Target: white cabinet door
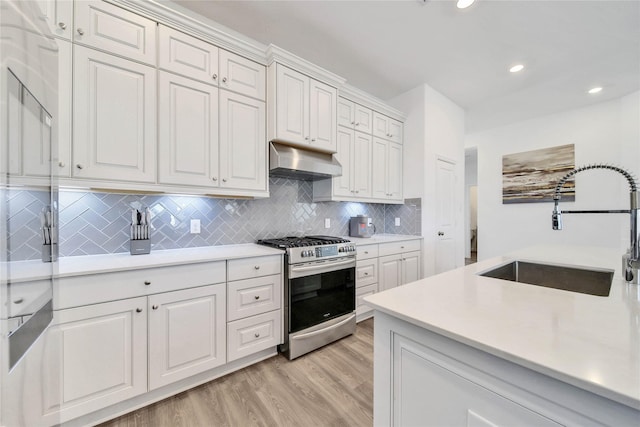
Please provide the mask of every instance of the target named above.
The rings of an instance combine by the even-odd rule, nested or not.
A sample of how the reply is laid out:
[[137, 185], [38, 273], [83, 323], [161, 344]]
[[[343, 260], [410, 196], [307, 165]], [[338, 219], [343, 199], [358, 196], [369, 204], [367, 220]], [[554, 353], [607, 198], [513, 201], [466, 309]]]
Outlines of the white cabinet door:
[[364, 197], [369, 198], [372, 194], [372, 190], [371, 186], [372, 180], [372, 136], [361, 132], [355, 132], [355, 136], [352, 155], [353, 161], [352, 165], [353, 171], [353, 189], [355, 192], [355, 196], [360, 198]]
[[387, 168], [388, 160], [387, 156], [388, 146], [388, 141], [374, 137], [372, 144], [372, 172], [371, 170], [372, 180], [371, 188], [372, 192], [372, 197], [378, 199], [387, 199]]
[[379, 290], [381, 291], [393, 288], [399, 286], [402, 282], [402, 256], [399, 254], [380, 257], [379, 260]]
[[388, 162], [386, 182], [387, 198], [395, 200], [402, 200], [403, 191], [402, 193], [403, 185], [402, 187], [403, 177], [402, 169], [403, 161], [403, 150], [402, 145], [392, 142], [388, 142], [388, 154], [387, 156]]
[[389, 118], [377, 112], [373, 112], [373, 127], [372, 132], [374, 136], [387, 139], [389, 138], [389, 134], [388, 130], [389, 124]]
[[279, 64], [277, 64], [276, 73], [276, 93], [276, 139], [280, 139], [299, 144], [307, 144], [309, 140], [309, 78], [304, 75]]
[[218, 88], [166, 72], [159, 72], [159, 164], [158, 179], [160, 183], [218, 187]]
[[340, 126], [344, 126], [348, 128], [353, 129], [355, 122], [355, 103], [346, 99], [339, 97], [337, 105], [337, 124]]
[[227, 319], [231, 321], [256, 315], [279, 309], [281, 305], [282, 289], [282, 275], [277, 275], [267, 276], [236, 281], [229, 282], [228, 287], [227, 310]]
[[52, 127], [53, 123], [47, 113], [43, 111], [41, 105], [33, 96], [29, 96], [24, 90], [22, 102], [22, 166], [24, 175], [47, 177], [51, 174], [52, 142]]
[[156, 66], [156, 36], [157, 26], [155, 22], [120, 8], [107, 2], [96, 0], [75, 1], [75, 22], [74, 42], [87, 45], [114, 54], [118, 55]]
[[333, 195], [338, 196], [353, 197], [353, 187], [352, 185], [354, 172], [352, 166], [353, 147], [355, 135], [354, 131], [340, 126], [337, 131], [337, 152], [334, 156], [342, 166], [342, 175], [337, 177], [333, 178]]
[[45, 413], [60, 411], [61, 422], [98, 410], [143, 393], [147, 391], [147, 328], [146, 297], [142, 297], [58, 311], [54, 314], [54, 322], [47, 332], [47, 357], [51, 365], [61, 368], [61, 376], [44, 374], [45, 383], [42, 389]]
[[156, 112], [156, 69], [147, 66], [80, 46], [74, 46], [73, 135], [73, 176], [79, 178], [91, 178], [128, 181], [155, 182]]
[[364, 302], [364, 298], [371, 295], [375, 294], [377, 291], [377, 284], [370, 285], [364, 286], [356, 289], [356, 314], [358, 321], [363, 320], [364, 315], [373, 312], [373, 308], [369, 306]]
[[275, 348], [277, 345], [282, 343], [282, 314], [281, 310], [276, 310], [270, 312], [234, 321], [227, 324], [227, 335], [228, 339], [227, 358], [229, 362], [233, 361], [271, 347]]
[[356, 130], [370, 134], [372, 133], [373, 127], [373, 114], [372, 110], [357, 104], [355, 104], [354, 109], [354, 125]]
[[55, 156], [53, 166], [55, 174], [62, 177], [68, 177], [71, 173], [72, 122], [72, 43], [58, 39], [57, 43], [59, 48], [58, 55], [58, 117], [53, 119], [55, 124], [54, 129], [57, 129], [58, 134], [57, 143], [57, 156]]
[[421, 256], [420, 252], [411, 252], [403, 254], [402, 273], [402, 285], [409, 283], [419, 280], [421, 277], [420, 270], [421, 272]]
[[221, 49], [219, 52], [219, 77], [220, 87], [229, 90], [264, 101], [266, 98], [266, 68], [262, 65], [227, 51]]
[[267, 160], [266, 153], [266, 122], [265, 103], [245, 96], [221, 90], [220, 95], [220, 164], [221, 188], [227, 188], [261, 190], [266, 190], [266, 181], [267, 175], [266, 164]]
[[152, 390], [176, 381], [216, 367], [226, 363], [226, 317], [225, 313], [226, 295], [226, 283], [148, 296], [149, 328], [149, 388]]
[[158, 65], [161, 69], [174, 72], [181, 75], [202, 81], [209, 84], [218, 84], [219, 79], [218, 72], [218, 61], [219, 49], [215, 46], [193, 37], [163, 25], [159, 25], [158, 44]]
[[392, 141], [398, 143], [403, 143], [403, 124], [400, 122], [392, 119], [388, 119], [388, 131], [389, 133], [388, 138]]
[[69, 40], [71, 39], [73, 28], [73, 0], [38, 0], [38, 3], [49, 26], [52, 32], [55, 36]]
[[336, 133], [337, 127], [336, 123], [337, 111], [337, 90], [330, 86], [312, 79], [310, 79], [310, 105], [309, 112], [310, 116], [309, 120], [310, 146], [316, 149], [334, 153], [336, 152]]

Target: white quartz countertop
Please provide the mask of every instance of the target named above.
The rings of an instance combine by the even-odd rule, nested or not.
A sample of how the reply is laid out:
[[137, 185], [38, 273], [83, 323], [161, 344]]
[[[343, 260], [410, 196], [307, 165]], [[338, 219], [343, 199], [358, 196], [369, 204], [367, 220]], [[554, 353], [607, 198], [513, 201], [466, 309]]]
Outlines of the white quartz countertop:
[[[623, 281], [621, 274], [621, 251], [603, 248], [545, 246], [535, 247], [487, 260], [366, 297], [365, 302], [380, 311], [518, 364], [640, 410], [640, 288]], [[484, 277], [476, 274], [515, 259], [616, 270], [609, 297], [601, 297]]]
[[343, 236], [344, 238], [354, 242], [357, 246], [371, 244], [388, 243], [400, 241], [415, 240], [420, 240], [424, 237], [413, 235], [387, 234], [375, 234], [369, 238], [364, 238], [349, 236]]
[[[89, 274], [95, 274], [118, 271], [205, 262], [270, 255], [284, 255], [284, 251], [261, 245], [249, 244], [226, 245], [154, 251], [145, 255], [131, 255], [127, 253], [65, 257], [60, 258], [57, 264], [57, 271], [53, 273], [57, 277], [64, 277]], [[10, 268], [10, 279], [15, 282], [45, 279], [51, 276], [52, 264], [35, 261], [20, 261], [9, 263], [5, 263], [5, 267]]]

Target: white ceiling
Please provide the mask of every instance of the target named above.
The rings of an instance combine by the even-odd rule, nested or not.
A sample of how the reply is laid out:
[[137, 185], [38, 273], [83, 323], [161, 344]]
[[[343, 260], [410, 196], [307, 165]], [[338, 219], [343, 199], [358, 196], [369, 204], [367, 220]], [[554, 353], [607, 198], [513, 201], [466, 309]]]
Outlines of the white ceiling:
[[[479, 0], [467, 10], [456, 9], [455, 0], [359, 1], [231, 1], [175, 0], [174, 2], [267, 45], [272, 43], [346, 78], [349, 83], [386, 101], [425, 82], [465, 109], [467, 133], [620, 97], [640, 89], [640, 0], [595, 0], [499, 1]], [[523, 72], [514, 75], [508, 72], [509, 66], [520, 62], [527, 66]], [[596, 84], [605, 88], [599, 95], [587, 95], [585, 91]]]

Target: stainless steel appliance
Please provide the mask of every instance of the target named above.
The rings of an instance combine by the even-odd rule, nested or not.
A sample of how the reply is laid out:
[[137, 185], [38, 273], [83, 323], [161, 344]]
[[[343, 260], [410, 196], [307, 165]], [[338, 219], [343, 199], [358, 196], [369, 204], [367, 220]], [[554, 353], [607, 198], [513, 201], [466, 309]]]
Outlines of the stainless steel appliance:
[[284, 343], [280, 347], [280, 351], [291, 360], [329, 343], [354, 333], [356, 324], [355, 311], [355, 283], [356, 247], [350, 241], [338, 237], [324, 236], [306, 236], [259, 240], [259, 244], [285, 249], [285, 292]]
[[274, 176], [313, 181], [314, 180], [325, 179], [342, 175], [342, 166], [332, 154], [325, 153], [291, 146], [274, 142], [270, 142], [270, 175]]
[[375, 234], [376, 230], [375, 226], [371, 217], [369, 217], [362, 215], [358, 215], [358, 216], [350, 218], [350, 236], [355, 237], [362, 237], [367, 238], [371, 237]]

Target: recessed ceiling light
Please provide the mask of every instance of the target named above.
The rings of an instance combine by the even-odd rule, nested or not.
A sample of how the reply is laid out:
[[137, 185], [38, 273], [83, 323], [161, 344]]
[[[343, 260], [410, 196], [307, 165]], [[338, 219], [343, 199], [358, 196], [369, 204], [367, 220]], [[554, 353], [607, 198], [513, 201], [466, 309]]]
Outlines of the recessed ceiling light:
[[461, 9], [467, 8], [473, 4], [475, 0], [458, 0], [457, 3], [457, 7]]
[[601, 92], [603, 88], [601, 87], [594, 87], [589, 90], [588, 91], [589, 94], [595, 94]]
[[515, 73], [523, 70], [524, 69], [524, 65], [520, 64], [518, 64], [513, 66], [508, 70], [512, 73]]

